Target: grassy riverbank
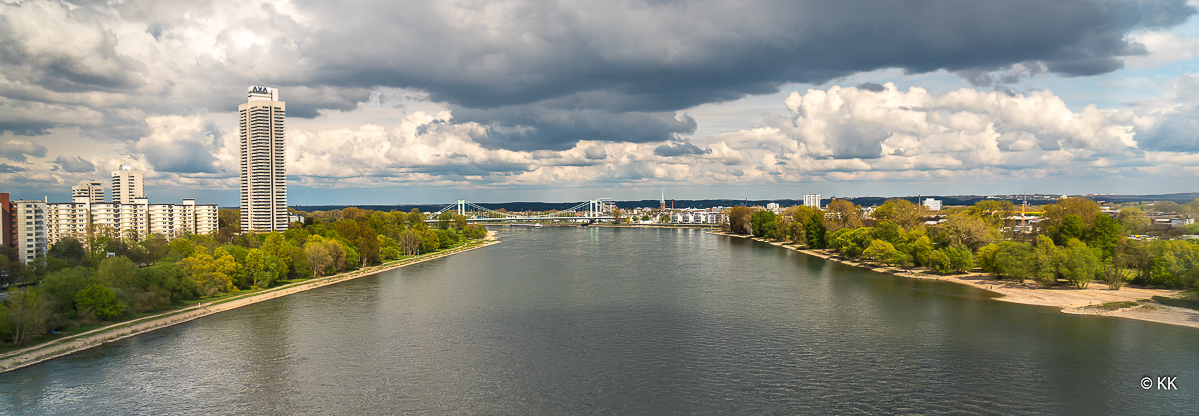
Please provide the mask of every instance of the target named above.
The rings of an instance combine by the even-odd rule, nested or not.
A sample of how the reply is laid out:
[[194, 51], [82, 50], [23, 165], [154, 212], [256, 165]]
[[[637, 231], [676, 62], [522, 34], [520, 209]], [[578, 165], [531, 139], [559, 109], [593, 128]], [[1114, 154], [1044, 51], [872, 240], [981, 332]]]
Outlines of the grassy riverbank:
[[1199, 328], [1199, 311], [1182, 306], [1197, 303], [1193, 293], [1167, 289], [1155, 289], [1125, 286], [1118, 290], [1111, 290], [1101, 282], [1092, 282], [1086, 290], [1060, 284], [1051, 288], [1042, 288], [1038, 283], [1030, 281], [1023, 283], [1012, 280], [994, 278], [984, 273], [971, 273], [943, 276], [918, 268], [907, 270], [844, 258], [829, 250], [813, 250], [745, 235], [741, 235], [712, 231], [712, 234], [738, 238], [748, 238], [843, 264], [908, 278], [946, 281], [966, 285], [1000, 294], [997, 300], [1015, 303], [1056, 307], [1066, 314], [1109, 316]]
[[238, 294], [203, 300], [194, 305], [175, 310], [153, 314], [118, 323], [106, 324], [97, 324], [98, 328], [90, 329], [86, 327], [76, 328], [55, 339], [27, 347], [0, 354], [0, 372], [5, 372], [76, 352], [102, 344], [244, 306], [352, 279], [447, 256], [499, 243], [495, 238], [495, 232], [489, 232], [487, 238], [480, 242], [472, 242], [456, 247], [432, 253], [391, 261], [378, 265], [325, 277], [299, 280], [284, 285], [256, 291], [245, 291]]

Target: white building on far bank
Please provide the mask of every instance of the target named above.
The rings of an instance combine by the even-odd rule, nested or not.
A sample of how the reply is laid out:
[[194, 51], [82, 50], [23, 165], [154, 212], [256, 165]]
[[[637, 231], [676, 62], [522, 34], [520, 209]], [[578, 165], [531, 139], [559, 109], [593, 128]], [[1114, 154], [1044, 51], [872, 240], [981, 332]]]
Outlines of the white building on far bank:
[[942, 201], [931, 198], [926, 198], [923, 202], [924, 206], [933, 211], [938, 211], [942, 209]]
[[808, 194], [804, 196], [804, 205], [810, 207], [818, 209], [822, 208], [821, 207], [821, 194]]

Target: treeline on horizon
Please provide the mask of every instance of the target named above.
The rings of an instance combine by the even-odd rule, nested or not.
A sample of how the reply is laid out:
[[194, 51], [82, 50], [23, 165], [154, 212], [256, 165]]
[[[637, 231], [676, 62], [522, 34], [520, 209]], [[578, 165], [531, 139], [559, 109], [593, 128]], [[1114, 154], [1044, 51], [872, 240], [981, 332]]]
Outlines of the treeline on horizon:
[[350, 209], [305, 213], [305, 221], [294, 223], [284, 232], [240, 233], [238, 209], [222, 209], [219, 213], [220, 228], [209, 235], [186, 235], [168, 241], [164, 236], [152, 234], [139, 240], [135, 235], [120, 236], [107, 230], [93, 230], [81, 238], [65, 238], [55, 243], [45, 255], [24, 266], [17, 260], [16, 253], [6, 247], [0, 248], [0, 285], [26, 287], [22, 290], [10, 290], [8, 298], [0, 304], [0, 346], [22, 345], [42, 339], [48, 331], [62, 331], [114, 321], [120, 321], [183, 306], [202, 299], [218, 298], [248, 290], [264, 289], [298, 279], [313, 278], [451, 248], [485, 237], [486, 228], [467, 222], [465, 217], [443, 213], [432, 227], [425, 223], [426, 215], [416, 210], [409, 212]]
[[[1005, 225], [1006, 218], [1020, 211], [1009, 201], [986, 200], [969, 207], [952, 207], [934, 213], [905, 200], [890, 200], [877, 207], [869, 220], [862, 216], [862, 207], [846, 200], [835, 200], [822, 210], [804, 206], [790, 206], [778, 215], [760, 208], [736, 207], [729, 210], [728, 220], [721, 226], [728, 232], [782, 241], [812, 249], [827, 249], [847, 258], [907, 269], [922, 267], [941, 275], [971, 272], [976, 266], [995, 277], [1020, 281], [1032, 278], [1045, 288], [1064, 283], [1086, 289], [1091, 282], [1100, 280], [1116, 291], [1127, 282], [1153, 287], [1172, 288], [1199, 288], [1199, 240], [1167, 240], [1182, 234], [1199, 234], [1199, 224], [1168, 228], [1153, 225], [1144, 209], [1150, 207], [1156, 212], [1199, 216], [1199, 199], [1183, 204], [1163, 200], [1147, 206], [1133, 205], [1122, 207], [1116, 216], [1104, 213], [1096, 202], [1083, 198], [1067, 198], [1038, 208], [1041, 220], [1032, 232], [1020, 233]], [[943, 222], [927, 224], [933, 215], [945, 217]]]
[[[986, 196], [970, 195], [925, 195], [923, 196], [888, 197], [852, 197], [842, 198], [863, 206], [873, 206], [880, 205], [890, 200], [905, 200], [918, 203], [920, 198], [932, 198], [940, 200], [946, 205], [973, 205], [986, 200], [1007, 201], [1017, 205], [1023, 200], [1019, 198], [999, 199]], [[672, 204], [677, 209], [693, 208], [700, 209], [741, 206], [764, 206], [769, 203], [776, 203], [785, 206], [802, 204], [803, 199], [768, 199], [762, 200], [738, 199], [666, 199], [668, 209]], [[558, 202], [472, 202], [494, 210], [541, 212], [567, 209], [584, 201]], [[296, 206], [295, 209], [306, 211], [324, 210], [329, 211], [353, 207], [381, 211], [406, 211], [417, 209], [423, 211], [436, 211], [444, 208], [446, 204], [400, 204], [398, 205], [348, 205]], [[1199, 198], [1199, 193], [1178, 193], [1155, 195], [1097, 195], [1092, 198], [1114, 203], [1123, 203], [1145, 201], [1158, 201], [1187, 202]], [[618, 208], [626, 209], [635, 208], [657, 208], [661, 200], [655, 199], [646, 200], [612, 201]], [[1040, 204], [1044, 202], [1029, 199], [1030, 203]], [[832, 198], [826, 197], [821, 202], [831, 202]]]

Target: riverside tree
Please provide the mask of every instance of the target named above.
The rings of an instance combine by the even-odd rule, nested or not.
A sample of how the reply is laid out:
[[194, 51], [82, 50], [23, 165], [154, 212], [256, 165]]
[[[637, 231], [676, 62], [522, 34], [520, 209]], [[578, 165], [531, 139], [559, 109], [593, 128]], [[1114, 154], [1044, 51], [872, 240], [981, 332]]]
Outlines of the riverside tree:
[[771, 239], [777, 239], [778, 235], [776, 221], [776, 215], [772, 212], [768, 210], [760, 210], [753, 213], [751, 217], [751, 232], [753, 236]]
[[895, 264], [898, 252], [892, 244], [886, 241], [879, 239], [874, 239], [863, 253], [863, 257], [880, 264]]
[[881, 220], [888, 221], [906, 230], [910, 230], [922, 223], [922, 211], [921, 207], [906, 200], [898, 199], [891, 199], [876, 208], [872, 215], [877, 220]]
[[233, 257], [222, 248], [218, 248], [210, 255], [205, 247], [201, 246], [195, 248], [193, 255], [186, 257], [178, 262], [181, 268], [189, 278], [194, 280], [204, 296], [211, 296], [219, 292], [236, 293], [237, 289], [233, 286], [233, 280], [238, 271], [238, 266]]
[[728, 210], [728, 220], [729, 232], [736, 234], [752, 234], [752, 218], [756, 210], [748, 207], [734, 207]]
[[323, 241], [312, 241], [305, 245], [304, 250], [313, 268], [313, 277], [318, 277], [324, 274], [334, 261]]
[[412, 228], [401, 233], [398, 242], [397, 242], [404, 255], [412, 256], [419, 254], [421, 246], [421, 240], [420, 233]]
[[825, 229], [829, 232], [834, 232], [843, 228], [857, 228], [862, 226], [862, 211], [860, 207], [847, 200], [841, 199], [831, 201], [825, 210], [825, 214], [823, 218]]
[[[409, 255], [420, 251], [420, 233], [428, 229], [421, 213], [381, 212], [351, 208], [313, 213], [295, 212], [307, 218], [303, 223], [294, 223], [285, 232], [233, 233], [234, 213], [222, 209], [223, 226], [211, 235], [186, 235], [168, 240], [163, 235], [151, 234], [140, 240], [138, 233], [120, 233], [100, 227], [91, 227], [85, 240], [63, 238], [51, 246], [47, 256], [35, 260], [26, 268], [0, 247], [0, 270], [9, 272], [0, 276], [39, 283], [35, 292], [44, 309], [43, 326], [33, 328], [32, 338], [48, 330], [58, 330], [87, 323], [93, 318], [118, 320], [129, 317], [134, 313], [153, 312], [199, 298], [237, 292], [242, 289], [265, 288], [287, 278], [304, 278], [358, 268], [402, 256], [405, 232], [416, 230], [415, 244], [408, 247]], [[451, 246], [466, 238], [482, 238], [487, 232], [480, 227], [458, 227], [465, 218], [454, 218], [453, 228], [435, 232], [437, 249]], [[106, 300], [109, 292], [121, 307], [95, 307], [95, 300]], [[14, 332], [25, 343], [26, 330]], [[5, 317], [16, 316], [4, 305]]]
[[119, 301], [111, 289], [101, 284], [93, 284], [76, 294], [76, 304], [82, 313], [90, 313], [100, 320], [107, 320], [121, 315], [125, 310], [125, 305]]
[[805, 234], [809, 248], [816, 249], [822, 249], [826, 247], [825, 239], [826, 235], [826, 229], [824, 225], [824, 212], [815, 209], [806, 225]]
[[22, 344], [45, 332], [46, 323], [48, 316], [46, 303], [37, 290], [32, 288], [26, 288], [10, 294], [3, 303], [1, 316], [7, 318], [9, 336], [13, 344]]

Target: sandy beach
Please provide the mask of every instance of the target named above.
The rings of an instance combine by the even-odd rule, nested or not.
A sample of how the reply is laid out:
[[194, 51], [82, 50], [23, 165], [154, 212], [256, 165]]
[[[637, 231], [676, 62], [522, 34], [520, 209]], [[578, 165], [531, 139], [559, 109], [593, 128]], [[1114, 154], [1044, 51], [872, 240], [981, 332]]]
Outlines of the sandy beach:
[[425, 256], [399, 260], [340, 274], [303, 281], [245, 295], [235, 296], [182, 309], [115, 324], [79, 334], [17, 350], [0, 355], [0, 373], [24, 367], [110, 342], [240, 307], [393, 269], [436, 259], [471, 250], [498, 244], [495, 231], [489, 231], [483, 242], [477, 245], [455, 248]]
[[[842, 258], [830, 250], [810, 250], [757, 238], [752, 239], [843, 264], [910, 278], [944, 281], [967, 285], [1000, 294], [996, 300], [1015, 303], [1055, 307], [1068, 314], [1106, 316], [1132, 319], [1199, 328], [1199, 311], [1160, 304], [1150, 300], [1154, 296], [1176, 297], [1181, 290], [1140, 288], [1125, 286], [1118, 290], [1111, 290], [1102, 282], [1092, 282], [1087, 289], [1079, 289], [1061, 284], [1052, 288], [1043, 288], [1029, 279], [1022, 284], [1012, 280], [1000, 280], [983, 273], [975, 273], [946, 276], [922, 273], [916, 270], [910, 271]], [[1099, 306], [1110, 302], [1138, 302], [1135, 306], [1113, 309]], [[739, 238], [752, 238], [748, 236], [717, 232], [713, 234]]]

